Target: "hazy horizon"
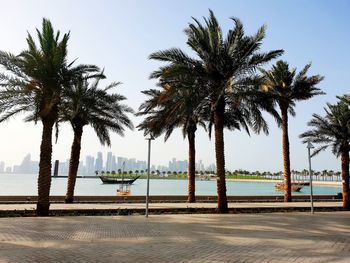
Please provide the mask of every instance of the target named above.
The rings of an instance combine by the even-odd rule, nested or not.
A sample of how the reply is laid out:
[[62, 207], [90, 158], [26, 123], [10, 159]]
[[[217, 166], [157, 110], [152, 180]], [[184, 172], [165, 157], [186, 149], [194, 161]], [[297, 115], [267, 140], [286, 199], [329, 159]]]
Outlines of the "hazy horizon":
[[[289, 62], [291, 66], [301, 70], [304, 65], [311, 61], [312, 65], [309, 74], [319, 74], [326, 77], [319, 86], [326, 94], [296, 105], [296, 117], [289, 117], [291, 169], [300, 170], [307, 168], [307, 148], [297, 136], [307, 129], [307, 124], [314, 112], [324, 116], [324, 108], [327, 102], [334, 103], [337, 95], [350, 94], [350, 81], [346, 74], [350, 72], [348, 45], [350, 39], [349, 18], [350, 4], [347, 0], [331, 1], [275, 1], [271, 0], [261, 1], [203, 1], [197, 0], [189, 1], [181, 0], [174, 2], [157, 0], [141, 1], [137, 0], [121, 1], [44, 1], [40, 0], [24, 1], [0, 1], [3, 11], [0, 20], [0, 50], [17, 54], [27, 47], [25, 39], [28, 32], [35, 36], [35, 27], [40, 29], [43, 16], [50, 19], [55, 29], [62, 33], [71, 32], [68, 48], [70, 62], [78, 57], [76, 64], [84, 63], [95, 64], [104, 69], [108, 80], [102, 82], [101, 88], [113, 81], [120, 81], [124, 83], [114, 91], [127, 97], [126, 103], [136, 111], [145, 98], [141, 91], [155, 87], [155, 81], [149, 79], [150, 73], [162, 64], [148, 60], [149, 54], [155, 51], [175, 47], [181, 48], [190, 54], [183, 31], [193, 17], [201, 19], [208, 16], [208, 10], [212, 8], [225, 34], [232, 25], [231, 17], [238, 17], [243, 23], [247, 34], [253, 34], [263, 24], [267, 24], [267, 34], [261, 50], [285, 49], [285, 54], [280, 58]], [[249, 135], [239, 131], [225, 131], [225, 144], [226, 166], [228, 170], [244, 169], [252, 171], [257, 170], [282, 171], [281, 131], [271, 117], [267, 117], [270, 129], [270, 135]], [[7, 166], [20, 163], [26, 153], [31, 153], [33, 160], [39, 160], [39, 150], [41, 138], [41, 123], [24, 123], [22, 114], [0, 125], [0, 158]], [[141, 131], [126, 131], [124, 138], [112, 133], [112, 148], [102, 147], [92, 129], [86, 126], [83, 133], [81, 156], [92, 155], [99, 151], [105, 154], [110, 151], [119, 156], [141, 160], [147, 160], [147, 143]], [[177, 129], [165, 144], [163, 136], [152, 142], [152, 164], [165, 165], [173, 157], [179, 160], [187, 159], [188, 151], [187, 140], [183, 139], [181, 131]], [[57, 145], [53, 142], [53, 159], [65, 160], [69, 158], [73, 134], [68, 124], [61, 124]], [[202, 160], [205, 164], [215, 163], [214, 143], [201, 128], [196, 134], [197, 161]], [[340, 170], [340, 162], [328, 150], [313, 158], [312, 165], [314, 170]], [[141, 122], [143, 118], [131, 116], [135, 126]]]

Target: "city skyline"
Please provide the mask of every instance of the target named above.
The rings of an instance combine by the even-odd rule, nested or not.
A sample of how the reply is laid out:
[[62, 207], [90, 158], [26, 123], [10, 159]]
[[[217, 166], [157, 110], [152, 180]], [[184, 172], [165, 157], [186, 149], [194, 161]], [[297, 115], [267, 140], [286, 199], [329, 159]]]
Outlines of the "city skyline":
[[[120, 170], [128, 172], [131, 171], [143, 171], [147, 170], [147, 162], [143, 160], [138, 160], [135, 158], [128, 158], [114, 155], [113, 152], [109, 152], [104, 156], [102, 152], [97, 152], [95, 156], [87, 155], [82, 159], [80, 160], [78, 174], [87, 175], [93, 175], [97, 171], [116, 171]], [[29, 174], [33, 174], [38, 173], [39, 167], [39, 162], [36, 160], [32, 160], [30, 153], [26, 154], [21, 163], [10, 166], [6, 165], [5, 161], [0, 160], [0, 173]], [[161, 165], [151, 162], [151, 171], [166, 171], [187, 172], [188, 160], [177, 160], [175, 157], [168, 161], [168, 165]], [[64, 160], [59, 160], [59, 165], [58, 174], [63, 175], [68, 174], [69, 164], [69, 159]], [[196, 169], [200, 171], [206, 170], [211, 171], [215, 171], [215, 166], [213, 163], [205, 166], [201, 159], [196, 164]], [[54, 168], [54, 164], [52, 165], [52, 172]]]
[[[0, 33], [3, 37], [0, 46], [0, 50], [11, 52], [18, 55], [26, 46], [25, 38], [28, 32], [35, 34], [35, 28], [40, 28], [43, 16], [50, 19], [56, 29], [71, 33], [68, 45], [70, 62], [78, 57], [78, 63], [95, 64], [105, 69], [106, 83], [120, 80], [123, 84], [115, 91], [127, 97], [126, 103], [136, 111], [145, 98], [141, 91], [155, 87], [155, 82], [149, 79], [150, 73], [158, 68], [161, 64], [147, 59], [152, 52], [173, 47], [178, 47], [191, 54], [186, 44], [186, 37], [183, 31], [193, 17], [200, 18], [208, 15], [209, 8], [213, 10], [225, 32], [233, 25], [229, 17], [237, 17], [242, 21], [248, 35], [253, 34], [263, 24], [267, 24], [267, 34], [262, 47], [262, 51], [284, 48], [285, 54], [280, 58], [301, 70], [306, 63], [312, 62], [310, 73], [324, 75], [325, 79], [319, 86], [327, 94], [296, 105], [296, 117], [290, 119], [289, 125], [291, 165], [294, 169], [301, 170], [308, 167], [306, 146], [302, 144], [298, 136], [307, 129], [307, 124], [313, 113], [324, 115], [324, 108], [327, 102], [334, 103], [337, 95], [349, 94], [350, 80], [346, 77], [350, 69], [349, 61], [350, 53], [346, 52], [350, 37], [348, 26], [350, 20], [348, 13], [350, 2], [339, 0], [336, 5], [331, 1], [292, 1], [288, 2], [264, 1], [223, 1], [217, 2], [202, 0], [185, 1], [181, 0], [169, 3], [155, 0], [147, 1], [104, 1], [102, 5], [94, 1], [44, 1], [40, 0], [24, 1], [2, 1], [2, 6], [6, 11], [0, 18]], [[244, 169], [277, 171], [282, 169], [281, 131], [270, 116], [266, 116], [270, 131], [269, 136], [261, 135], [247, 135], [242, 131], [225, 132], [225, 146], [226, 166], [228, 170]], [[23, 122], [24, 116], [19, 116], [0, 125], [0, 146], [4, 149], [0, 155], [0, 159], [10, 166], [20, 163], [27, 152], [31, 152], [33, 158], [38, 160], [42, 125]], [[112, 148], [103, 147], [102, 151], [105, 155], [108, 151], [117, 152], [126, 158], [147, 159], [147, 143], [142, 132], [136, 130], [127, 131], [124, 138], [116, 134], [111, 134]], [[180, 130], [176, 130], [165, 144], [163, 136], [152, 141], [152, 162], [164, 165], [173, 157], [179, 160], [187, 159], [188, 145]], [[215, 163], [214, 142], [203, 129], [198, 129], [196, 136], [196, 158], [206, 163]], [[53, 159], [65, 160], [70, 153], [73, 136], [70, 124], [60, 124], [60, 131], [57, 144], [53, 144]], [[317, 170], [340, 170], [340, 162], [329, 150], [313, 158], [312, 165]], [[101, 149], [100, 143], [90, 126], [85, 128], [83, 133], [81, 155], [84, 156]], [[136, 127], [142, 120], [141, 117], [130, 116]], [[90, 18], [98, 16], [97, 22]], [[85, 12], [80, 12], [83, 5]]]
[[[87, 155], [80, 161], [79, 165], [78, 174], [83, 175], [94, 175], [96, 171], [106, 171], [118, 173], [122, 171], [129, 173], [130, 171], [147, 172], [147, 162], [143, 160], [138, 160], [135, 158], [128, 158], [120, 156], [118, 157], [111, 152], [106, 152], [106, 158], [103, 158], [104, 154], [101, 152], [97, 152], [95, 157], [91, 155]], [[37, 174], [39, 169], [39, 161], [32, 160], [30, 153], [27, 153], [20, 164], [15, 164], [8, 167], [4, 161], [0, 160], [0, 174]], [[168, 166], [164, 165], [154, 164], [151, 163], [151, 171], [168, 172], [187, 172], [188, 166], [188, 160], [177, 160], [175, 157], [168, 161]], [[216, 171], [216, 167], [214, 163], [206, 165], [200, 159], [196, 164], [196, 171], [200, 172], [209, 171], [209, 172]], [[236, 169], [234, 170], [226, 169], [227, 172], [241, 171], [244, 175], [246, 172], [253, 173], [257, 172], [262, 173], [282, 173], [282, 170], [258, 170]], [[68, 175], [69, 163], [69, 157], [65, 161], [59, 160], [59, 166], [58, 175]], [[338, 172], [340, 173], [340, 169], [325, 169], [321, 170], [313, 169], [313, 171], [320, 173], [327, 171]], [[108, 155], [111, 155], [111, 159], [116, 161], [111, 163], [110, 169], [107, 169], [109, 161]], [[306, 169], [295, 169], [291, 168], [292, 172], [298, 172], [309, 171]], [[54, 159], [52, 166], [52, 175], [54, 170], [55, 161]]]

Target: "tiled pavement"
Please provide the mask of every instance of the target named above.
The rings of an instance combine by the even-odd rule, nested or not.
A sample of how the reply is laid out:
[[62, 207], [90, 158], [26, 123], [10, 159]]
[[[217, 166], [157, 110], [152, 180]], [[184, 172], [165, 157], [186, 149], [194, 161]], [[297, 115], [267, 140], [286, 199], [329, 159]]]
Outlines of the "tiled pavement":
[[[50, 215], [60, 216], [69, 215], [88, 215], [92, 216], [99, 215], [125, 215], [136, 214], [140, 215], [145, 213], [145, 203], [75, 203], [71, 204], [59, 203], [51, 203], [50, 208]], [[229, 202], [229, 213], [252, 213], [275, 212], [301, 212], [310, 211], [310, 202], [291, 202], [287, 203], [283, 202]], [[179, 213], [215, 213], [217, 205], [216, 203], [205, 203], [201, 202], [193, 203], [167, 203], [169, 202], [161, 203], [150, 203], [149, 208], [150, 214]], [[35, 216], [36, 203], [0, 203], [0, 217], [17, 216]], [[325, 211], [338, 211], [342, 210], [342, 202], [336, 201], [324, 201], [320, 202], [315, 202], [314, 205], [317, 212]]]
[[[83, 210], [87, 209], [145, 209], [145, 203], [75, 203], [71, 204], [59, 203], [50, 203], [50, 209], [74, 210], [79, 209]], [[310, 207], [310, 202], [243, 202], [228, 202], [229, 208], [273, 208], [278, 207], [282, 208], [295, 207]], [[217, 203], [199, 203], [201, 202], [193, 203], [171, 203], [168, 202], [164, 203], [150, 203], [148, 207], [158, 209], [165, 208], [173, 209], [182, 208], [213, 208], [217, 207]], [[0, 211], [5, 210], [36, 210], [36, 203], [22, 203], [20, 204], [0, 204]], [[315, 207], [342, 207], [342, 202], [330, 201], [332, 202], [314, 202]]]
[[350, 212], [335, 212], [331, 213], [286, 213], [252, 214], [206, 215], [197, 214], [191, 215], [152, 215], [148, 219], [143, 216], [97, 217], [82, 217], [16, 218], [0, 218], [0, 262], [125, 262], [275, 262], [350, 262]]

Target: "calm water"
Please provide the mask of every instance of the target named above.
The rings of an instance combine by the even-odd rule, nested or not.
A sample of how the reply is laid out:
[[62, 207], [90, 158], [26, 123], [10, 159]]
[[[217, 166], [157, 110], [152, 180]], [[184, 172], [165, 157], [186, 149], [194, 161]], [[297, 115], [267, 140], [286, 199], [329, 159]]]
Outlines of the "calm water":
[[[0, 195], [37, 195], [37, 175], [0, 175]], [[274, 183], [246, 182], [227, 182], [227, 195], [282, 195], [282, 192], [275, 192]], [[187, 180], [154, 179], [150, 181], [150, 195], [186, 195], [188, 183]], [[100, 179], [90, 179], [78, 178], [75, 190], [75, 195], [116, 195], [117, 185], [102, 184]], [[216, 195], [216, 181], [196, 181], [196, 195]], [[67, 178], [52, 178], [51, 195], [64, 195], [66, 192]], [[131, 187], [132, 195], [145, 195], [146, 191], [146, 179], [138, 179]], [[341, 187], [314, 186], [314, 194], [320, 194], [333, 195], [341, 192]], [[309, 187], [303, 187], [300, 193], [294, 193], [301, 195], [308, 195], [310, 190]]]

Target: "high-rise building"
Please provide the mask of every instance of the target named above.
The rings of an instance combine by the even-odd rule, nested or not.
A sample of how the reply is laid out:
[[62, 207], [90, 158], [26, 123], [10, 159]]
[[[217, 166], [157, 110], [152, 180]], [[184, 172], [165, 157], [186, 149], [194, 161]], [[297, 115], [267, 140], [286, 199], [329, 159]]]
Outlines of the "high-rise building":
[[106, 171], [112, 171], [112, 164], [113, 156], [112, 152], [108, 152], [107, 154], [106, 167]]
[[199, 171], [204, 171], [205, 170], [204, 167], [202, 160], [199, 160], [198, 164], [197, 162], [196, 165], [196, 170]]
[[126, 169], [127, 161], [127, 159], [122, 157], [117, 157], [118, 162], [117, 167], [118, 167], [117, 170], [119, 170], [119, 169], [123, 171], [126, 171], [127, 167]]
[[97, 155], [97, 157], [95, 163], [95, 170], [98, 171], [102, 171], [103, 169], [103, 161], [102, 152], [98, 152]]
[[79, 175], [83, 175], [87, 173], [86, 168], [86, 167], [82, 161], [79, 161], [79, 164], [77, 174]]
[[208, 171], [212, 171], [216, 172], [216, 168], [215, 164], [211, 164], [206, 168]]
[[24, 158], [20, 166], [19, 167], [19, 173], [30, 173], [31, 167], [31, 155], [28, 153]]
[[0, 161], [0, 173], [4, 173], [5, 169], [4, 171], [5, 167], [5, 163], [2, 161]]
[[112, 171], [116, 171], [117, 169], [117, 167], [116, 158], [114, 154], [112, 157], [112, 162], [111, 169]]
[[20, 165], [14, 165], [13, 168], [13, 173], [26, 174], [30, 174], [37, 173], [39, 169], [39, 166], [37, 161], [32, 161], [31, 159], [31, 155], [29, 154], [27, 154], [22, 161]]
[[95, 158], [93, 156], [87, 155], [86, 158], [86, 174], [89, 175], [93, 175], [95, 172], [95, 166], [94, 161], [95, 163]]
[[58, 174], [61, 175], [68, 175], [69, 166], [69, 162], [70, 160], [68, 159], [64, 162], [59, 162], [59, 169]]
[[139, 170], [143, 170], [147, 169], [147, 166], [146, 161], [137, 161], [137, 169]]

